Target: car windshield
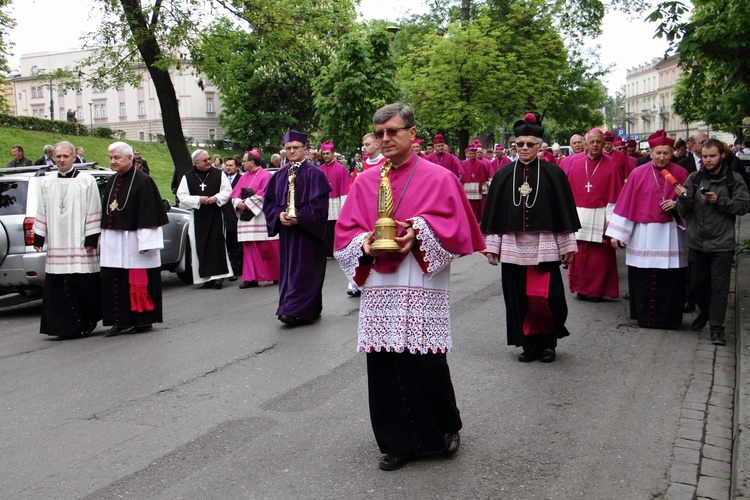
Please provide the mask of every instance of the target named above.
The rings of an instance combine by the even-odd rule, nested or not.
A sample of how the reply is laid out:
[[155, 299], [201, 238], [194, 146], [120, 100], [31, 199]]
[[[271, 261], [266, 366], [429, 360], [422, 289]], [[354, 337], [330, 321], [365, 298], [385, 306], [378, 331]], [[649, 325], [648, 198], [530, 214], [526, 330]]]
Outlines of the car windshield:
[[14, 215], [25, 214], [27, 198], [27, 181], [9, 181], [5, 180], [0, 182], [0, 215]]

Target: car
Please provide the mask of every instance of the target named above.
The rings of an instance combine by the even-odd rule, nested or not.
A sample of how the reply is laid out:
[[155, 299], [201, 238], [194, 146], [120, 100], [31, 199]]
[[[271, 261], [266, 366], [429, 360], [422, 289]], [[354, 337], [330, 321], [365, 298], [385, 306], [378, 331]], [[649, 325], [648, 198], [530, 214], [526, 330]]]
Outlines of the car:
[[[33, 247], [34, 234], [33, 229], [41, 188], [42, 179], [47, 175], [56, 175], [57, 167], [39, 166], [0, 169], [0, 294], [16, 293], [29, 299], [35, 299], [42, 296], [45, 279], [46, 250], [37, 253]], [[169, 223], [163, 227], [164, 247], [161, 251], [162, 269], [175, 273], [185, 283], [192, 283], [188, 230], [190, 215], [187, 210], [171, 206], [168, 200], [163, 200]], [[101, 197], [108, 178], [116, 173], [93, 163], [75, 164], [78, 169], [84, 169], [96, 179]]]

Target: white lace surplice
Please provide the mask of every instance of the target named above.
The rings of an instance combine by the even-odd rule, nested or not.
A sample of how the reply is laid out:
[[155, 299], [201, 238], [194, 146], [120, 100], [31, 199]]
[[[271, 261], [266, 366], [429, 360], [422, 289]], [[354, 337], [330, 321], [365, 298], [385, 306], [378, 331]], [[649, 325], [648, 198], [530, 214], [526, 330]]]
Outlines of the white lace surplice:
[[[408, 254], [395, 273], [382, 274], [373, 269], [362, 289], [359, 321], [357, 350], [366, 352], [379, 351], [422, 353], [448, 352], [452, 349], [450, 314], [450, 262], [460, 256], [444, 250], [424, 219], [417, 217], [410, 221], [417, 232], [417, 242], [424, 253], [428, 271], [424, 273], [413, 253]], [[351, 243], [335, 255], [348, 278], [352, 281], [362, 255], [362, 244], [365, 234], [361, 234], [353, 239]]]

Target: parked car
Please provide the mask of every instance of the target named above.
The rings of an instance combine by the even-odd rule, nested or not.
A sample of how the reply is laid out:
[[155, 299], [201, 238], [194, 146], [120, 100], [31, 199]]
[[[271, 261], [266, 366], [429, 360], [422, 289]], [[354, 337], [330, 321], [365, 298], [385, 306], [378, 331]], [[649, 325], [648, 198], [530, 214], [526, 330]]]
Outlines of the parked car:
[[[33, 229], [41, 187], [41, 182], [45, 175], [57, 175], [56, 167], [35, 166], [0, 169], [0, 294], [16, 292], [30, 299], [41, 297], [45, 279], [46, 248], [43, 252], [36, 252], [33, 247], [34, 234]], [[171, 205], [165, 198], [164, 204], [169, 220], [168, 224], [163, 227], [164, 247], [161, 251], [162, 269], [176, 273], [180, 279], [186, 283], [192, 283], [188, 234], [189, 212]], [[107, 180], [115, 172], [92, 163], [76, 164], [77, 169], [84, 169], [96, 178], [101, 197]]]

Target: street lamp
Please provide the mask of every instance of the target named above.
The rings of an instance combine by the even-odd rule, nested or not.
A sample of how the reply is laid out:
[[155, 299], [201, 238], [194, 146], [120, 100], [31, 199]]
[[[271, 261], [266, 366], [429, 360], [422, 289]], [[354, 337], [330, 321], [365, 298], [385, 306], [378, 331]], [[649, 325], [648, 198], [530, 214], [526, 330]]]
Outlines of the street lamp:
[[92, 107], [93, 103], [91, 102], [88, 103], [90, 110], [90, 127], [93, 131], [93, 118]]
[[54, 109], [53, 90], [53, 86], [52, 79], [50, 79], [49, 89], [50, 97], [50, 120], [54, 120]]

